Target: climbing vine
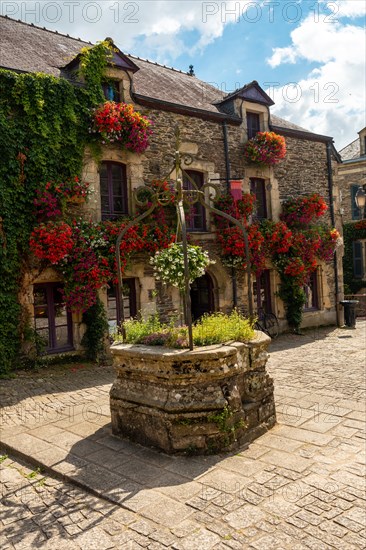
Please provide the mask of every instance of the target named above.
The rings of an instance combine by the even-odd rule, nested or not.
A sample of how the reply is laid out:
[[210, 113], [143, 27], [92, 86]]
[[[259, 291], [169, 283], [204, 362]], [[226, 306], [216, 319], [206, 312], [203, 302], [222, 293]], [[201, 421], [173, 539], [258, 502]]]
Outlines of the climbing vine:
[[361, 279], [354, 278], [353, 242], [357, 240], [366, 240], [366, 220], [360, 220], [362, 221], [348, 223], [343, 226], [344, 250], [343, 262], [344, 286], [345, 294], [352, 294], [356, 293], [365, 286], [365, 282]]
[[0, 69], [0, 148], [1, 152], [0, 179], [1, 212], [0, 227], [0, 373], [5, 373], [15, 364], [26, 324], [26, 316], [21, 309], [19, 295], [24, 275], [30, 269], [29, 246], [30, 236], [35, 225], [34, 201], [37, 197], [37, 190], [49, 181], [62, 182], [81, 175], [84, 149], [89, 139], [90, 110], [103, 101], [101, 85], [112, 47], [109, 43], [102, 43], [94, 47], [83, 50], [80, 55], [80, 68], [85, 80], [85, 87], [74, 86], [67, 80], [40, 73], [30, 74], [17, 74], [11, 71]]

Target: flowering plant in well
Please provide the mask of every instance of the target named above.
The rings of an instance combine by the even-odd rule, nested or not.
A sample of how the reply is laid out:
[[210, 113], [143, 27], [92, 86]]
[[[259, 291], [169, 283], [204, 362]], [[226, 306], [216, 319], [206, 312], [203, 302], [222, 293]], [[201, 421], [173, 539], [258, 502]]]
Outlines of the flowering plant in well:
[[99, 135], [102, 139], [102, 143], [118, 143], [127, 149], [137, 153], [141, 153], [145, 151], [149, 144], [149, 137], [152, 133], [151, 127], [152, 123], [147, 117], [134, 110], [133, 106], [130, 104], [108, 101], [94, 110], [92, 124], [90, 131], [93, 134]]
[[273, 132], [258, 132], [255, 137], [254, 137], [247, 142], [244, 147], [244, 156], [247, 161], [261, 165], [274, 165], [281, 161], [286, 156], [286, 143], [284, 137]]
[[[184, 259], [182, 243], [172, 243], [165, 249], [157, 251], [154, 256], [150, 258], [150, 263], [153, 264], [155, 277], [163, 282], [177, 287], [182, 291], [184, 288]], [[210, 259], [208, 253], [199, 246], [188, 245], [187, 249], [189, 273], [189, 281], [191, 282], [204, 274], [207, 267], [215, 262]]]

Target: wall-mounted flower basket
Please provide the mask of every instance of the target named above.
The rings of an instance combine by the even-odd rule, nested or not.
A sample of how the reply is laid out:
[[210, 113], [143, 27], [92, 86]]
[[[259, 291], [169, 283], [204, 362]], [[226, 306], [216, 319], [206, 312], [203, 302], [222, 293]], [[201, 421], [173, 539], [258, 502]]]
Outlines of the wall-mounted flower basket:
[[38, 225], [32, 232], [30, 240], [30, 247], [35, 256], [41, 260], [47, 260], [50, 264], [54, 265], [60, 262], [71, 250], [73, 246], [72, 231], [71, 226], [62, 221], [58, 222], [49, 221], [49, 222]]
[[257, 165], [266, 166], [270, 166], [275, 165], [281, 161], [286, 155], [286, 143], [284, 137], [273, 132], [258, 132], [255, 137], [249, 140], [244, 147], [244, 156], [247, 162], [253, 163]]
[[112, 101], [108, 101], [94, 110], [92, 117], [92, 125], [90, 131], [93, 134], [104, 144], [108, 143], [113, 144], [119, 144], [126, 149], [137, 153], [141, 153], [145, 151], [149, 144], [149, 137], [152, 133], [151, 127], [152, 123], [147, 117], [134, 110], [132, 105], [124, 103], [117, 103]]

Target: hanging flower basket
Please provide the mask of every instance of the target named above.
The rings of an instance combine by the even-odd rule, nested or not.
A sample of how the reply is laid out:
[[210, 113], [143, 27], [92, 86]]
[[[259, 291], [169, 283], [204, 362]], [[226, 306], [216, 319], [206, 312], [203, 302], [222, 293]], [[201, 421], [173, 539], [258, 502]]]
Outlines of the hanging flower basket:
[[[149, 260], [153, 266], [156, 279], [168, 284], [178, 287], [180, 290], [184, 290], [185, 283], [184, 276], [184, 259], [182, 243], [171, 243], [168, 248], [159, 251]], [[204, 274], [207, 267], [215, 262], [210, 259], [207, 252], [198, 246], [188, 245], [187, 249], [189, 273], [189, 281], [191, 282], [200, 277]]]
[[93, 120], [90, 132], [100, 138], [103, 144], [108, 143], [116, 143], [121, 145], [128, 150], [138, 153], [144, 152], [149, 144], [149, 137], [152, 133], [151, 127], [152, 123], [147, 117], [134, 110], [132, 105], [124, 103], [117, 103], [112, 101], [108, 101], [96, 109], [93, 113]]
[[323, 197], [315, 193], [311, 195], [288, 200], [282, 206], [282, 212], [280, 216], [281, 220], [291, 227], [294, 226], [306, 226], [313, 223], [327, 211], [328, 207]]
[[270, 166], [275, 165], [281, 161], [286, 155], [286, 145], [284, 137], [273, 132], [258, 132], [255, 137], [249, 140], [244, 147], [244, 156], [247, 161], [259, 165], [263, 165]]

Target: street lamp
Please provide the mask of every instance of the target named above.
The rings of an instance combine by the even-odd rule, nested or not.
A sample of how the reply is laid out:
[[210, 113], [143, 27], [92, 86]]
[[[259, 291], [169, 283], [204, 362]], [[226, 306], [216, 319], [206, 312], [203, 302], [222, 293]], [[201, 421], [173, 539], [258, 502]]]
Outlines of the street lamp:
[[357, 207], [359, 208], [361, 217], [361, 218], [365, 217], [363, 215], [366, 203], [366, 194], [362, 186], [359, 186], [355, 196], [355, 202]]

